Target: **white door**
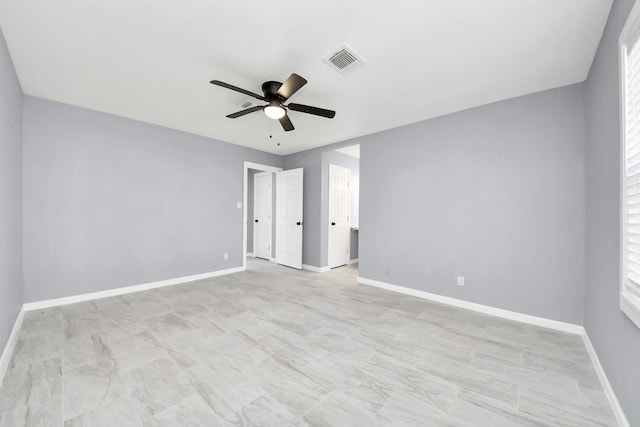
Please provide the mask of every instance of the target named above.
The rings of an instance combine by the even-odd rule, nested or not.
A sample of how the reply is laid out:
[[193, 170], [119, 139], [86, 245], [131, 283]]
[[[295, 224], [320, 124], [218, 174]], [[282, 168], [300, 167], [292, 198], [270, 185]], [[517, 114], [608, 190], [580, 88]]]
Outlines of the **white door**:
[[347, 264], [349, 260], [350, 242], [350, 186], [351, 170], [331, 164], [329, 166], [329, 203], [328, 207], [329, 211], [328, 240], [328, 263], [330, 268], [332, 268]]
[[302, 248], [303, 226], [303, 169], [299, 168], [276, 173], [276, 262], [280, 264], [299, 269], [302, 269]]
[[253, 252], [255, 257], [267, 259], [271, 259], [272, 221], [272, 172], [263, 172], [254, 175], [254, 205]]

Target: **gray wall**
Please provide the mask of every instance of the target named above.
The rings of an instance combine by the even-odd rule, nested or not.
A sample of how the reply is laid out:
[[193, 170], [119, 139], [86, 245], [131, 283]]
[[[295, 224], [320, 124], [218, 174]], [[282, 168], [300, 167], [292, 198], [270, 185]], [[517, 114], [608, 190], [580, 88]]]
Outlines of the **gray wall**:
[[359, 258], [359, 231], [355, 230], [351, 230], [350, 239], [350, 260], [354, 260]]
[[[25, 96], [24, 103], [24, 189], [24, 297], [27, 302], [90, 292], [242, 266], [242, 210], [236, 207], [237, 201], [242, 201], [244, 160], [281, 167], [282, 157], [119, 117]], [[223, 261], [223, 252], [229, 252], [229, 261]]]
[[619, 309], [619, 158], [620, 152], [618, 66], [617, 44], [619, 35], [634, 2], [630, 0], [615, 0], [608, 22], [586, 85], [586, 221], [586, 276], [585, 327], [618, 398], [632, 426], [640, 426], [640, 331]]
[[23, 292], [22, 263], [22, 110], [23, 94], [2, 33], [0, 31], [0, 354], [4, 348], [22, 304]]
[[[582, 324], [584, 289], [585, 176], [583, 85], [573, 85], [485, 106], [353, 140], [361, 145], [360, 174], [360, 276], [473, 302], [571, 323]], [[466, 287], [455, 286], [457, 275], [465, 276]], [[383, 272], [385, 265], [391, 269], [389, 275]]]

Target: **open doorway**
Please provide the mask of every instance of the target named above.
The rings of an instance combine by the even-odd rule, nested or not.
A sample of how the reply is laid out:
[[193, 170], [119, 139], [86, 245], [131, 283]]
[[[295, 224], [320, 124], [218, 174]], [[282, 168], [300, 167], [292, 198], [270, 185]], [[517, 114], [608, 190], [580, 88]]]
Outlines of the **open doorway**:
[[340, 148], [324, 154], [327, 169], [327, 224], [326, 228], [327, 250], [327, 264], [329, 268], [348, 266], [357, 267], [358, 260], [359, 228], [359, 169], [360, 145], [355, 145]]
[[[247, 256], [255, 257], [257, 247], [261, 259], [273, 261], [275, 256], [274, 220], [275, 194], [274, 190], [275, 173], [282, 171], [282, 168], [245, 161], [244, 166], [243, 207], [243, 268], [247, 269]], [[256, 176], [258, 176], [258, 191], [264, 192], [258, 196], [259, 211], [255, 211], [256, 193]], [[262, 227], [264, 223], [268, 223], [268, 227]], [[267, 197], [272, 198], [267, 201]], [[263, 224], [259, 223], [262, 219]]]
[[267, 260], [271, 260], [274, 257], [272, 253], [273, 243], [273, 228], [275, 228], [273, 209], [274, 202], [273, 183], [275, 177], [272, 172], [261, 172], [254, 169], [249, 169], [248, 174], [247, 227], [247, 255]]

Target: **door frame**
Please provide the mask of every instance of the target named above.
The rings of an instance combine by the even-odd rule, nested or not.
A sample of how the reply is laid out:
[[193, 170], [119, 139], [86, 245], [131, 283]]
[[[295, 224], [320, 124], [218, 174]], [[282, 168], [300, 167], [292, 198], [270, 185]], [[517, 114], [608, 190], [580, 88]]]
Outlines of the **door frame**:
[[265, 172], [279, 172], [283, 170], [283, 168], [246, 161], [244, 161], [243, 174], [243, 200], [242, 204], [243, 218], [243, 224], [242, 245], [243, 249], [242, 262], [242, 269], [246, 271], [247, 249], [247, 215], [248, 213], [246, 207], [248, 199], [248, 170], [253, 169]]
[[[269, 185], [269, 204], [271, 208], [271, 211], [269, 215], [269, 226], [268, 233], [270, 242], [270, 252], [268, 258], [270, 261], [274, 258], [272, 255], [272, 243], [274, 239], [273, 235], [273, 220], [274, 220], [272, 212], [273, 212], [273, 189], [271, 184], [273, 180], [273, 172], [259, 172], [253, 175], [254, 183], [253, 187], [254, 191], [253, 198], [254, 198], [253, 205], [254, 218], [248, 219], [247, 223], [251, 220], [255, 220], [256, 214], [256, 179], [259, 175], [263, 176], [267, 176], [270, 178]], [[254, 232], [253, 233], [253, 256], [256, 257], [256, 224], [254, 224], [253, 227]]]

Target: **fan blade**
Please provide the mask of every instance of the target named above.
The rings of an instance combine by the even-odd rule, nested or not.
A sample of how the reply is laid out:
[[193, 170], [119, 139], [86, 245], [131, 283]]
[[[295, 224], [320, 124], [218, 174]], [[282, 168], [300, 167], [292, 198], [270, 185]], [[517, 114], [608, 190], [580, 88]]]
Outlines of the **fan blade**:
[[285, 106], [291, 110], [306, 113], [328, 118], [334, 118], [336, 113], [335, 111], [331, 110], [324, 109], [316, 107], [299, 104], [292, 103]]
[[307, 80], [297, 74], [293, 73], [280, 87], [277, 93], [286, 100], [294, 94], [307, 83]]
[[226, 116], [227, 118], [231, 118], [233, 119], [258, 111], [262, 110], [265, 108], [262, 106], [255, 106], [250, 108], [233, 113]]
[[229, 89], [234, 91], [239, 92], [252, 97], [256, 98], [260, 100], [267, 101], [267, 99], [261, 95], [248, 91], [221, 81], [216, 80], [212, 80], [210, 83], [215, 85]]
[[291, 131], [295, 129], [291, 121], [287, 115], [286, 115], [279, 119], [279, 121], [285, 131]]

